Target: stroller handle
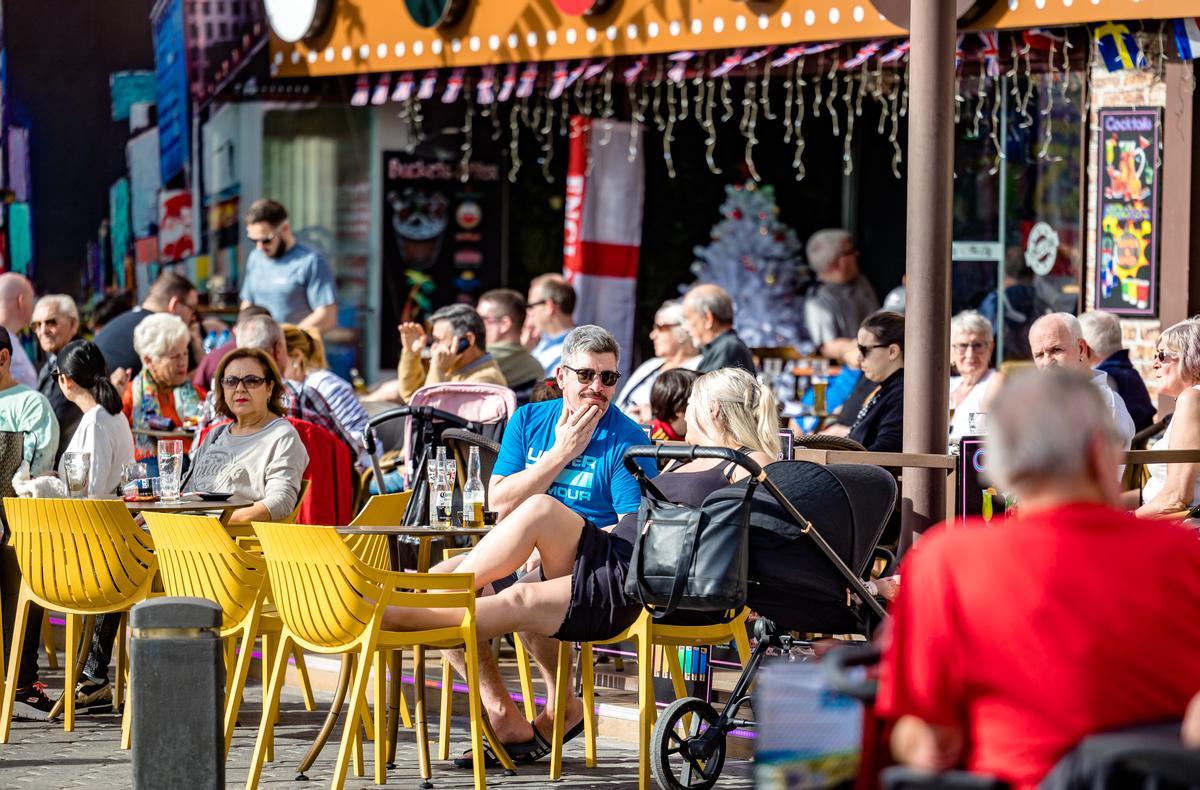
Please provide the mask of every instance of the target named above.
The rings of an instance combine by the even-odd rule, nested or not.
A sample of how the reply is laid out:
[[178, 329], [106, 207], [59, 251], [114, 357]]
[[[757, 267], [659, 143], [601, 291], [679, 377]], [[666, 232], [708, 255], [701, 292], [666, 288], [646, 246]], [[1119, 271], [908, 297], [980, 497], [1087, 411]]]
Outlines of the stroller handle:
[[468, 429], [474, 424], [459, 416], [433, 407], [423, 406], [416, 407], [406, 406], [401, 406], [377, 414], [369, 418], [368, 425], [372, 428], [399, 418], [411, 416], [428, 419], [434, 419], [451, 423], [458, 427]]
[[670, 460], [685, 460], [690, 461], [700, 458], [711, 458], [731, 462], [745, 469], [753, 477], [758, 477], [762, 472], [761, 466], [750, 457], [742, 453], [728, 448], [718, 447], [707, 447], [691, 445], [649, 445], [631, 447], [625, 451], [623, 458], [626, 469], [636, 475], [639, 468], [636, 458], [650, 458]]

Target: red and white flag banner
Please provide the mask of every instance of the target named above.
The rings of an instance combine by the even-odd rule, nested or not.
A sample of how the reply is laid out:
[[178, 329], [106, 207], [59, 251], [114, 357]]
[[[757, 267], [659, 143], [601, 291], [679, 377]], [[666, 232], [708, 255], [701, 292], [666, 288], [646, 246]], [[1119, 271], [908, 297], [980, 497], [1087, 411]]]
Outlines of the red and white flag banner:
[[576, 290], [577, 302], [574, 318], [576, 325], [597, 324], [609, 330], [619, 343], [622, 352], [620, 368], [625, 376], [630, 373], [634, 343], [634, 325], [645, 186], [643, 145], [637, 146], [635, 157], [630, 161], [630, 145], [600, 145], [602, 139], [626, 140], [632, 132], [629, 123], [589, 119], [575, 115], [571, 119], [570, 152], [566, 184], [564, 250], [564, 274]]

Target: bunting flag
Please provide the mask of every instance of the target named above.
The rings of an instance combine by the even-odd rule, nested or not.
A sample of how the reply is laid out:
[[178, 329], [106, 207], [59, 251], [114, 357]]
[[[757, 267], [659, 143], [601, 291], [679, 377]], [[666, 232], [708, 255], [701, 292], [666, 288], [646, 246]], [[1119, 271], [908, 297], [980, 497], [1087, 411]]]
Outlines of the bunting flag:
[[962, 46], [965, 36], [964, 34], [960, 34], [956, 37], [955, 52], [955, 61], [956, 69], [960, 68], [963, 57], [963, 51]]
[[998, 77], [1001, 73], [999, 42], [998, 33], [994, 31], [989, 32], [980, 32], [978, 35], [983, 43], [983, 47], [980, 53], [984, 61], [987, 75], [993, 77]]
[[632, 85], [637, 78], [644, 70], [647, 63], [647, 58], [642, 56], [624, 71], [623, 78], [626, 85]]
[[772, 61], [772, 68], [778, 68], [783, 67], [791, 64], [806, 54], [804, 45], [790, 47], [785, 50], [783, 54]]
[[373, 91], [371, 97], [371, 105], [381, 105], [387, 102], [391, 88], [391, 74], [385, 74], [380, 79]]
[[582, 77], [584, 73], [590, 64], [590, 59], [585, 59], [571, 69], [566, 82], [564, 88], [569, 88]]
[[744, 48], [738, 48], [724, 58], [721, 63], [712, 70], [710, 76], [714, 78], [718, 78], [726, 76], [741, 63], [746, 51]]
[[498, 96], [497, 101], [501, 103], [507, 102], [511, 97], [516, 86], [517, 82], [517, 64], [509, 64], [503, 77], [501, 83], [501, 88]]
[[885, 64], [890, 64], [900, 61], [909, 52], [911, 45], [910, 40], [905, 40], [880, 57], [880, 61]]
[[538, 65], [535, 63], [530, 63], [525, 65], [520, 77], [516, 90], [517, 97], [522, 99], [530, 97], [536, 84], [538, 75]]
[[366, 75], [362, 75], [357, 78], [356, 83], [355, 90], [351, 97], [350, 102], [352, 106], [358, 107], [367, 106], [370, 95], [370, 88], [369, 79]]
[[447, 81], [442, 97], [442, 102], [446, 104], [451, 104], [457, 101], [461, 92], [464, 81], [465, 68], [459, 67], [453, 70]]
[[1185, 18], [1174, 21], [1175, 38], [1180, 58], [1185, 61], [1190, 61], [1200, 57], [1200, 18]]
[[432, 98], [436, 90], [437, 74], [437, 70], [430, 70], [425, 73], [420, 82], [417, 92], [417, 98], [422, 101], [426, 101]]
[[1109, 72], [1124, 70], [1147, 68], [1147, 62], [1137, 43], [1135, 36], [1125, 24], [1109, 22], [1096, 28], [1094, 32], [1095, 42]]
[[551, 84], [548, 93], [548, 97], [552, 100], [556, 100], [560, 98], [564, 91], [570, 75], [566, 61], [557, 61], [553, 68]]
[[481, 68], [481, 75], [477, 87], [477, 102], [482, 105], [492, 105], [495, 101], [495, 90], [494, 92], [496, 67], [493, 65], [486, 65]]
[[[634, 347], [634, 320], [645, 192], [645, 146], [638, 145], [632, 158], [624, 146], [602, 144], [603, 139], [643, 133], [628, 123], [572, 116], [571, 121], [570, 150], [566, 183], [563, 264], [564, 274], [577, 293], [574, 321], [580, 325], [594, 323], [609, 329], [624, 350]], [[631, 367], [632, 354], [622, 354], [621, 371], [627, 374]]]
[[670, 82], [674, 84], [678, 84], [682, 82], [686, 75], [687, 63], [694, 57], [696, 53], [692, 51], [681, 51], [669, 55], [667, 59], [673, 63], [667, 71], [667, 76]]
[[588, 65], [584, 71], [582, 78], [586, 81], [590, 81], [603, 72], [611, 62], [613, 58], [606, 58], [598, 62]]
[[859, 49], [855, 55], [843, 63], [841, 67], [842, 70], [850, 70], [859, 68], [878, 53], [886, 41], [886, 39], [877, 39], [871, 41]]
[[748, 66], [768, 56], [774, 51], [775, 47], [766, 47], [744, 57], [741, 62], [741, 66]]
[[1022, 33], [1022, 40], [1030, 49], [1040, 51], [1048, 51], [1053, 44], [1057, 49], [1061, 50], [1061, 44], [1067, 40], [1065, 34], [1057, 34], [1047, 29], [1041, 28], [1032, 28]]
[[404, 102], [409, 101], [412, 97], [414, 85], [414, 78], [411, 72], [404, 72], [400, 77], [391, 97], [393, 102]]

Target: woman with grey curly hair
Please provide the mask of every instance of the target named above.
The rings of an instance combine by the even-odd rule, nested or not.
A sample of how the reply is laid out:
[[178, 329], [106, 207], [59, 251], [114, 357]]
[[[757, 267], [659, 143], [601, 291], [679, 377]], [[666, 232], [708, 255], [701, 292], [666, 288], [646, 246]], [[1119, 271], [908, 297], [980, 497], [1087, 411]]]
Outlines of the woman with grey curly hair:
[[[122, 396], [123, 411], [130, 422], [135, 438], [135, 460], [143, 461], [153, 467], [152, 472], [156, 473], [156, 439], [146, 431], [175, 431], [187, 426], [194, 426], [199, 417], [203, 400], [188, 378], [188, 347], [190, 336], [188, 328], [181, 318], [171, 313], [156, 313], [144, 319], [134, 331], [134, 348], [143, 363], [141, 371], [129, 383]], [[184, 440], [184, 452], [190, 452], [191, 440]]]
[[949, 381], [950, 395], [950, 442], [955, 443], [969, 432], [969, 414], [986, 412], [989, 403], [1003, 381], [1003, 375], [989, 366], [995, 346], [992, 325], [980, 312], [968, 310], [956, 314], [951, 321], [951, 358], [957, 372]]
[[632, 374], [615, 401], [616, 406], [639, 423], [647, 423], [651, 420], [650, 397], [655, 380], [665, 371], [678, 368], [696, 370], [701, 357], [691, 337], [683, 326], [683, 309], [681, 300], [673, 299], [663, 303], [655, 315], [649, 335], [654, 347], [654, 356], [641, 364]]
[[[1157, 450], [1200, 450], [1200, 321], [1194, 318], [1185, 320], [1161, 332], [1154, 361], [1154, 370], [1159, 383], [1159, 393], [1174, 398], [1176, 402], [1174, 414], [1166, 430], [1150, 449]], [[1200, 464], [1149, 464], [1145, 467], [1149, 477], [1141, 489], [1141, 506], [1136, 510], [1139, 516], [1159, 516], [1178, 513], [1200, 504]]]

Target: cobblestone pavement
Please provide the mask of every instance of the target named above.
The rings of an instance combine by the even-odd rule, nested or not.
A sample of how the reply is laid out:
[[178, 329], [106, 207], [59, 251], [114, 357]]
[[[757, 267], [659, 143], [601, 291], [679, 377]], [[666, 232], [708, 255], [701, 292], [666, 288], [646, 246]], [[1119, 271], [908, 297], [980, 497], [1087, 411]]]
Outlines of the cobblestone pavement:
[[[10, 743], [0, 746], [0, 790], [48, 789], [85, 787], [91, 790], [113, 790], [132, 787], [130, 754], [119, 750], [120, 718], [114, 715], [77, 715], [75, 733], [63, 733], [61, 722], [14, 722]], [[324, 714], [320, 704], [328, 705], [329, 695], [318, 693], [319, 712], [306, 712], [294, 687], [286, 686], [280, 722], [276, 729], [276, 762], [267, 765], [260, 786], [278, 788], [324, 787], [330, 781], [337, 742], [332, 740], [308, 774], [311, 783], [296, 784], [294, 768], [314, 738]], [[637, 754], [634, 744], [608, 738], [599, 738], [597, 769], [587, 770], [584, 765], [583, 737], [565, 747], [563, 787], [636, 788]], [[260, 705], [259, 687], [252, 681], [243, 710], [244, 726], [237, 728], [227, 766], [226, 786], [239, 789], [244, 783], [255, 737]], [[416, 788], [419, 783], [414, 732], [401, 730], [397, 753], [397, 767], [387, 773], [390, 786]], [[489, 788], [542, 788], [556, 786], [548, 780], [549, 758], [534, 766], [524, 766], [516, 777], [506, 777], [499, 771], [488, 771]], [[433, 783], [437, 790], [472, 788], [471, 773], [433, 760]], [[753, 788], [751, 763], [729, 759], [717, 787], [734, 789]], [[452, 749], [456, 754], [468, 747], [464, 722], [455, 721]], [[349, 777], [345, 788], [374, 787], [369, 778]], [[364, 753], [368, 777], [372, 773], [373, 742], [366, 742]], [[52, 688], [61, 687], [61, 678], [50, 672], [46, 679]], [[437, 731], [430, 725], [431, 741]], [[340, 725], [334, 736], [340, 738]]]

